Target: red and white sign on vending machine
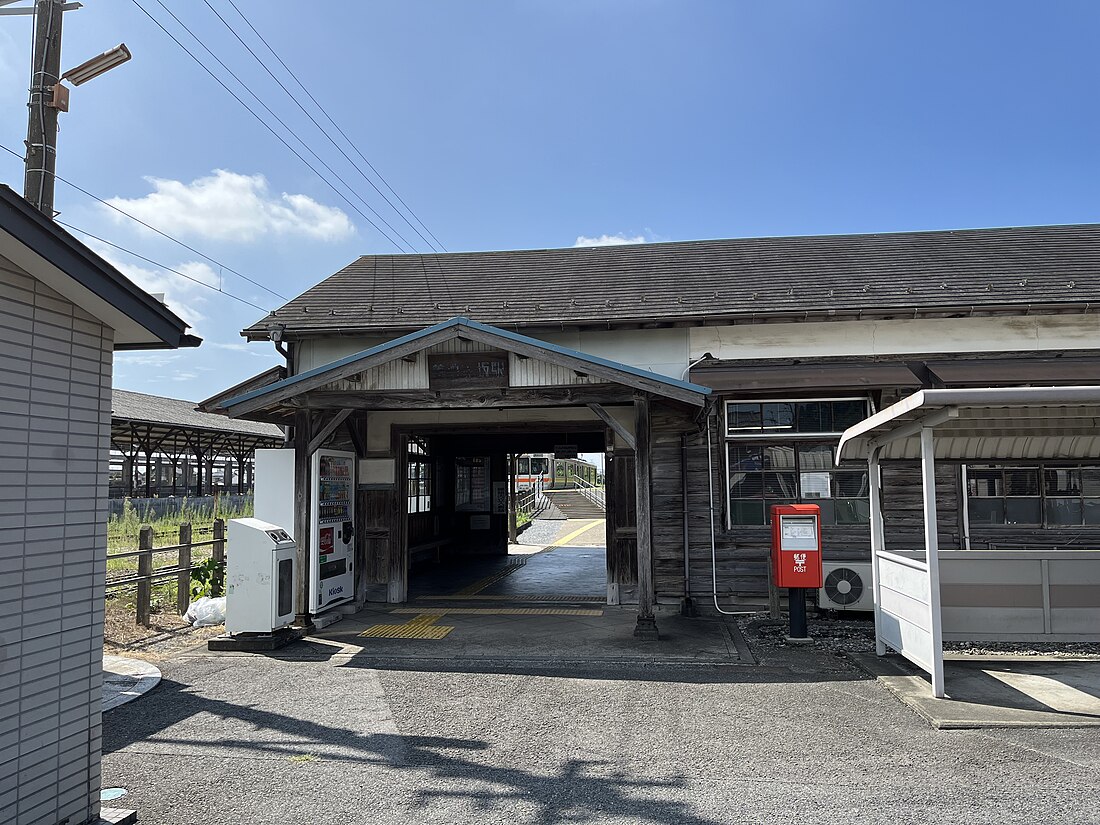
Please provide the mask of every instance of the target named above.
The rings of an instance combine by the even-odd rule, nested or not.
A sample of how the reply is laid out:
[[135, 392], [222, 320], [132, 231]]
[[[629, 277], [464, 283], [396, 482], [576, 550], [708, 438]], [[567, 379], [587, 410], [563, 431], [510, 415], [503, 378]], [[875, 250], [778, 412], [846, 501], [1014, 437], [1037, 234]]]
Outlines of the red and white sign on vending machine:
[[820, 517], [819, 505], [807, 504], [786, 505], [772, 505], [771, 510], [772, 534], [772, 559], [776, 587], [815, 589], [823, 586]]

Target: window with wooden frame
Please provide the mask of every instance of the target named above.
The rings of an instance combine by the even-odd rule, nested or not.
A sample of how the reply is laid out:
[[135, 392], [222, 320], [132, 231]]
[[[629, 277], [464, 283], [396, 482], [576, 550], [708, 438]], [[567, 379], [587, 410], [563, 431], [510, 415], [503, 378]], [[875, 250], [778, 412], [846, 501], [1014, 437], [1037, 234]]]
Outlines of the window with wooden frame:
[[429, 512], [432, 506], [432, 460], [429, 456], [427, 438], [411, 437], [408, 442], [407, 461], [407, 512], [411, 514]]
[[967, 465], [966, 470], [969, 520], [972, 525], [1021, 525], [1051, 527], [1066, 527], [1100, 525], [1100, 466], [1060, 463], [1023, 466], [987, 465]]
[[824, 525], [866, 524], [869, 519], [869, 491], [866, 468], [835, 466], [834, 451], [844, 430], [867, 417], [872, 411], [870, 400], [865, 397], [818, 399], [769, 399], [726, 402], [726, 459], [729, 526], [769, 524], [772, 504], [811, 503], [819, 505]]

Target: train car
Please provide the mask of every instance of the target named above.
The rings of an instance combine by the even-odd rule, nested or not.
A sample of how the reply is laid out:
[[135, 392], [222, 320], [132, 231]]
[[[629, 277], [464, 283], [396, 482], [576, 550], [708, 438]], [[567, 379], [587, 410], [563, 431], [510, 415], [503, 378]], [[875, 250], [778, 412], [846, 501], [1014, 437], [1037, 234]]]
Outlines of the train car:
[[577, 478], [592, 484], [597, 483], [599, 471], [595, 465], [580, 459], [558, 459], [551, 453], [532, 453], [520, 455], [517, 459], [516, 482], [517, 489], [524, 490], [540, 485], [545, 489], [573, 487]]

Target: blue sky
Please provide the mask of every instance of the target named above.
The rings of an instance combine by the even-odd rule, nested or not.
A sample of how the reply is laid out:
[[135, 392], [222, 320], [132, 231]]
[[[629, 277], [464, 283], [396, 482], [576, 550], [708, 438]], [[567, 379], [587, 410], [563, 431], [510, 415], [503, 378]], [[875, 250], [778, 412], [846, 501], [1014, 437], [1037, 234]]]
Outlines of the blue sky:
[[[307, 3], [284, 0], [236, 0], [239, 7], [449, 250], [566, 246], [604, 236], [652, 241], [776, 234], [829, 233], [1099, 221], [1100, 118], [1094, 105], [1100, 5], [1090, 2], [685, 2], [681, 0], [565, 0]], [[84, 9], [66, 13], [62, 65], [68, 67], [124, 40], [135, 60], [74, 91], [59, 137], [59, 173], [282, 294], [293, 297], [361, 254], [395, 249], [247, 113], [129, 0], [86, 0]], [[199, 351], [121, 355], [116, 362], [116, 386], [185, 398], [200, 399], [277, 362], [269, 344], [244, 346], [237, 333], [262, 313], [117, 251], [96, 246], [141, 283], [166, 295], [206, 341]], [[162, 1], [397, 228], [424, 248], [199, 0]], [[281, 301], [192, 253], [128, 223], [64, 184], [57, 185], [59, 218], [269, 309]], [[0, 16], [0, 143], [22, 152], [30, 38], [29, 19]], [[22, 162], [0, 151], [0, 180], [22, 190]], [[156, 0], [138, 0], [212, 66]], [[270, 60], [226, 0], [210, 1], [243, 36]]]

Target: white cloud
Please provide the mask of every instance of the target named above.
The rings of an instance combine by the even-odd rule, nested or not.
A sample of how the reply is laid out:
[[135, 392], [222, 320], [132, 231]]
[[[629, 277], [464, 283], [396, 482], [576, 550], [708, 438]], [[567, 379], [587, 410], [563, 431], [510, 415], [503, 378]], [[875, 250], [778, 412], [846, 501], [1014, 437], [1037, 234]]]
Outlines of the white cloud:
[[646, 243], [645, 237], [641, 235], [629, 237], [620, 233], [612, 235], [604, 234], [597, 237], [578, 236], [573, 246], [578, 247], [613, 246], [617, 245], [638, 244]]
[[145, 291], [155, 294], [163, 294], [164, 303], [193, 329], [207, 319], [201, 309], [206, 302], [210, 291], [201, 284], [219, 287], [219, 277], [209, 265], [196, 261], [184, 262], [172, 268], [194, 280], [189, 280], [176, 273], [136, 265], [122, 260], [113, 254], [113, 250], [101, 244], [89, 242], [96, 252]]
[[217, 342], [210, 341], [204, 342], [204, 346], [245, 354], [255, 357], [260, 357], [270, 359], [276, 358], [277, 354], [275, 350], [261, 346], [235, 342]]
[[[283, 193], [277, 197], [270, 192], [268, 182], [262, 174], [246, 175], [216, 169], [213, 174], [187, 183], [175, 180], [146, 177], [155, 191], [136, 199], [110, 198], [109, 203], [170, 234], [218, 240], [250, 242], [269, 235], [295, 235], [323, 241], [341, 240], [355, 234], [355, 228], [348, 216], [338, 208], [326, 206], [305, 195]], [[125, 216], [103, 207], [117, 223], [129, 223]]]
[[179, 358], [179, 353], [157, 352], [142, 353], [136, 352], [120, 352], [113, 357], [116, 364], [162, 368], [167, 366]]

